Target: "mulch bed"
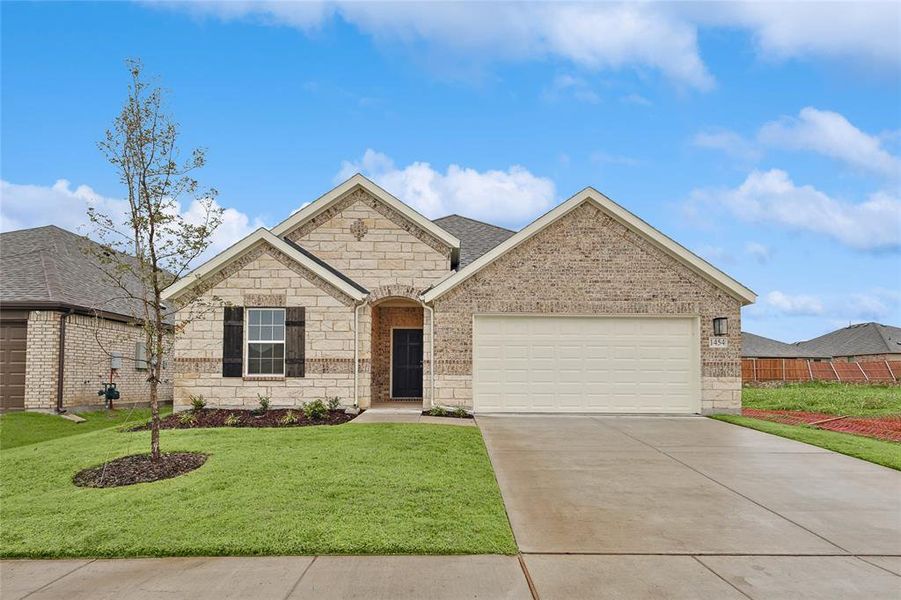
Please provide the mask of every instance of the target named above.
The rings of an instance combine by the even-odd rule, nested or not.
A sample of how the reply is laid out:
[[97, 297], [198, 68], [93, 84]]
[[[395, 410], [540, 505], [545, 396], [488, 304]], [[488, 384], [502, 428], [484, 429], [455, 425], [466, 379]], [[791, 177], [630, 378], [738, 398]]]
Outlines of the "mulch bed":
[[[193, 423], [183, 422], [181, 418], [182, 413], [174, 413], [162, 419], [161, 424], [161, 429], [184, 429], [230, 427], [297, 427], [321, 425], [337, 425], [345, 423], [353, 419], [356, 415], [345, 414], [344, 409], [328, 411], [324, 418], [309, 420], [300, 409], [270, 409], [263, 413], [256, 415], [254, 411], [238, 409], [202, 409], [198, 411], [191, 411], [195, 418]], [[289, 410], [293, 415], [296, 422], [287, 424], [282, 422]], [[128, 431], [150, 430], [149, 422], [133, 428]], [[238, 421], [234, 424], [225, 424], [231, 415]]]
[[82, 470], [74, 476], [73, 483], [80, 487], [105, 488], [131, 485], [139, 483], [147, 483], [172, 478], [192, 471], [203, 465], [207, 458], [206, 454], [190, 452], [178, 452], [174, 453], [162, 453], [158, 462], [151, 462], [149, 454], [132, 455], [116, 459], [102, 465]]
[[742, 408], [742, 415], [755, 418], [792, 425], [805, 425], [825, 430], [847, 433], [888, 441], [901, 442], [901, 415], [896, 415], [880, 417], [843, 417], [839, 415], [782, 410], [765, 410], [749, 408]]
[[446, 413], [448, 414], [430, 414], [429, 411], [422, 411], [422, 416], [427, 416], [439, 418], [466, 419], [472, 419], [475, 417], [473, 415], [468, 413], [464, 414], [458, 414], [451, 412]]

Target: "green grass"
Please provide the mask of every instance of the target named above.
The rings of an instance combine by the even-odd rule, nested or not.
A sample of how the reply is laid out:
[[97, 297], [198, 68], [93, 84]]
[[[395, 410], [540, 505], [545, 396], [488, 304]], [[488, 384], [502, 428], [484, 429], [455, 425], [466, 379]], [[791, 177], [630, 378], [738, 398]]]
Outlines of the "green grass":
[[901, 414], [901, 388], [893, 386], [814, 382], [793, 384], [773, 388], [764, 388], [744, 387], [742, 394], [743, 407], [770, 410], [794, 410], [848, 416], [861, 416], [868, 417], [895, 414]]
[[150, 441], [148, 432], [122, 433], [110, 429], [3, 451], [0, 461], [0, 557], [46, 557], [213, 555], [407, 554], [516, 553], [516, 547], [479, 429], [419, 424], [348, 424], [339, 426], [274, 429], [225, 429], [163, 430], [163, 451], [200, 451], [210, 454], [206, 464], [194, 472], [164, 481], [118, 488], [92, 489], [74, 487], [70, 480], [77, 471], [112, 458], [146, 451]]
[[734, 415], [714, 415], [712, 418], [817, 446], [901, 471], [901, 444], [844, 433], [821, 430], [806, 426], [789, 425]]
[[[0, 450], [7, 450], [21, 446], [39, 443], [58, 438], [77, 435], [118, 426], [126, 423], [146, 421], [150, 418], [150, 408], [133, 409], [123, 408], [111, 412], [103, 411], [80, 413], [78, 414], [87, 421], [82, 423], [75, 423], [54, 414], [19, 412], [12, 412], [0, 415]], [[170, 406], [161, 410], [161, 414], [165, 415], [172, 411]]]

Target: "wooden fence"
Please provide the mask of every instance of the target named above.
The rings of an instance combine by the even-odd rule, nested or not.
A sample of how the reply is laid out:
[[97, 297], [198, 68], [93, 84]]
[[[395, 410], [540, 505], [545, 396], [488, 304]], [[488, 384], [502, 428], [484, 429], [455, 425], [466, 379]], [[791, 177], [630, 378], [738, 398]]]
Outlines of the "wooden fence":
[[874, 382], [893, 382], [901, 380], [901, 361], [881, 361], [859, 362], [831, 361], [814, 361], [802, 359], [779, 359], [746, 358], [742, 360], [742, 383], [776, 381], [794, 381], [798, 382], [815, 380], [859, 383]]

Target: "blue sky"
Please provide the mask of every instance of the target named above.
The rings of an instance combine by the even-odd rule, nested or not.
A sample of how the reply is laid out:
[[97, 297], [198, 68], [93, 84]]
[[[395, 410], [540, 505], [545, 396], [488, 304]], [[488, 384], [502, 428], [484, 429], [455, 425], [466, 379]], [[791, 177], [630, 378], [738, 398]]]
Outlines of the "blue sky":
[[760, 301], [743, 311], [743, 329], [787, 341], [806, 339], [854, 321], [901, 322], [901, 4], [570, 4], [116, 3], [2, 3], [2, 135], [0, 216], [4, 230], [54, 223], [78, 231], [87, 202], [117, 208], [123, 190], [95, 145], [121, 105], [126, 88], [125, 58], [138, 56], [169, 92], [169, 106], [182, 127], [184, 149], [200, 144], [209, 151], [201, 182], [216, 188], [228, 217], [214, 244], [219, 250], [262, 224], [269, 227], [359, 169], [432, 218], [455, 212], [516, 229], [590, 184], [756, 291]]

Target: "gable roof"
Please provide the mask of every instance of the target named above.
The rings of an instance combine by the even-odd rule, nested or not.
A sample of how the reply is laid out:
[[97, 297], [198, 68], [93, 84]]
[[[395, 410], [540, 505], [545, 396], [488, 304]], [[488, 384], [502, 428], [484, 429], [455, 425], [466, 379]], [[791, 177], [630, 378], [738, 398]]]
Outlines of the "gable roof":
[[395, 197], [361, 174], [357, 173], [325, 194], [294, 213], [271, 230], [274, 235], [281, 237], [305, 222], [315, 217], [343, 198], [346, 194], [358, 187], [363, 189], [388, 206], [400, 213], [452, 249], [460, 248], [460, 240], [413, 209]]
[[348, 296], [358, 301], [363, 300], [368, 293], [366, 289], [296, 244], [292, 244], [263, 228], [260, 228], [204, 263], [164, 290], [163, 297], [167, 299], [176, 297], [200, 282], [206, 277], [213, 275], [259, 243], [266, 242], [314, 273]]
[[[29, 229], [0, 233], [0, 302], [5, 306], [71, 308], [130, 318], [140, 318], [143, 308], [140, 301], [122, 297], [124, 292], [114, 283], [100, 266], [92, 253], [105, 247], [88, 238], [52, 225]], [[141, 296], [141, 287], [138, 278], [123, 277], [123, 281], [130, 293], [137, 296]], [[126, 260], [137, 260], [127, 256]]]
[[741, 356], [748, 358], [831, 358], [831, 355], [803, 348], [796, 344], [785, 343], [772, 339], [746, 332], [741, 332], [742, 338]]
[[460, 239], [460, 247], [458, 268], [463, 268], [516, 233], [514, 231], [463, 216], [454, 214], [436, 219], [433, 222]]
[[629, 211], [617, 204], [595, 189], [588, 187], [534, 221], [529, 225], [468, 265], [425, 292], [421, 297], [423, 301], [429, 302], [439, 297], [494, 261], [505, 253], [518, 246], [579, 206], [586, 202], [590, 202], [601, 210], [633, 231], [637, 232], [688, 267], [745, 304], [753, 303], [756, 299], [755, 293], [662, 233]]
[[804, 342], [800, 342], [796, 345], [807, 351], [819, 352], [835, 356], [849, 356], [883, 354], [896, 354], [901, 353], [901, 328], [872, 322], [852, 325]]

